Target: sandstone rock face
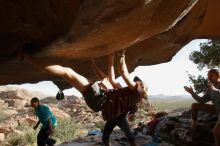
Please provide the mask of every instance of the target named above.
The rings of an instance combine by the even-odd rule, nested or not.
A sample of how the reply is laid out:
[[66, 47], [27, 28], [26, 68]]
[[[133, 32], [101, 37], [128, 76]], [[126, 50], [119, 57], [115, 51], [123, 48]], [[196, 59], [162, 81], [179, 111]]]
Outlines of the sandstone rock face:
[[209, 146], [214, 145], [214, 140], [213, 129], [218, 119], [217, 115], [211, 115], [203, 112], [199, 112], [198, 117], [198, 125], [199, 127], [194, 136], [191, 127], [191, 111], [188, 109], [184, 109], [182, 108], [172, 112], [165, 116], [155, 119], [159, 121], [156, 124], [154, 118], [154, 124], [152, 124], [152, 121], [147, 124], [144, 124], [140, 123], [138, 128], [134, 130], [140, 132], [140, 131], [145, 134], [150, 134], [154, 136], [158, 139], [161, 139], [173, 144], [177, 146]]
[[91, 79], [94, 79], [94, 75], [89, 67], [88, 59], [92, 57], [99, 57], [97, 60], [99, 66], [106, 70], [105, 59], [103, 56], [120, 49], [126, 49], [127, 59], [129, 70], [139, 65], [144, 65], [155, 64], [169, 61], [176, 52], [193, 39], [202, 38], [209, 38], [216, 39], [220, 38], [220, 19], [218, 19], [220, 15], [220, 1], [216, 0], [119, 0], [64, 0], [58, 0], [54, 1], [50, 0], [36, 0], [12, 1], [4, 0], [0, 2], [0, 53], [0, 68], [1, 72], [0, 77], [0, 84], [35, 82], [46, 80], [61, 80], [58, 78], [47, 74], [38, 70], [32, 66], [24, 62], [18, 62], [16, 59], [16, 52], [25, 46], [31, 45], [32, 49], [27, 51], [35, 54], [35, 56], [49, 64], [61, 64], [72, 68]]
[[[27, 103], [33, 95], [37, 95], [42, 98], [40, 101], [43, 105], [44, 104], [48, 105], [58, 120], [58, 126], [56, 129], [62, 128], [62, 124], [59, 128], [59, 122], [60, 124], [62, 119], [63, 121], [68, 120], [73, 120], [80, 128], [80, 136], [88, 135], [88, 130], [93, 129], [102, 129], [105, 123], [100, 112], [98, 113], [93, 112], [86, 104], [83, 98], [71, 96], [69, 96], [64, 100], [59, 102], [53, 97], [48, 97], [45, 95], [38, 93], [19, 88], [7, 86], [2, 86], [0, 89], [0, 122], [0, 145], [7, 143], [12, 134], [16, 134], [20, 135], [24, 134], [26, 130], [32, 130], [33, 125], [37, 123], [38, 119], [34, 115], [33, 109], [29, 106], [22, 105], [18, 106], [16, 102], [26, 101]], [[138, 122], [146, 122], [152, 119], [152, 114], [155, 113], [155, 109], [152, 105], [148, 100], [144, 100], [140, 106], [139, 105], [139, 110], [136, 114], [136, 120], [130, 125], [136, 127]], [[124, 138], [121, 133], [115, 135], [115, 143], [120, 144], [117, 141], [119, 135], [123, 140]], [[141, 137], [139, 141], [143, 143], [145, 139]], [[8, 100], [13, 101], [11, 102], [16, 104], [7, 103]], [[92, 142], [88, 141], [87, 145], [91, 145]], [[100, 137], [96, 140], [100, 141]], [[78, 146], [79, 143], [75, 144]], [[169, 144], [165, 146], [170, 146]], [[91, 137], [87, 137], [86, 139]]]
[[57, 106], [52, 106], [50, 107], [55, 116], [60, 119], [63, 120], [70, 118], [70, 115], [65, 112], [62, 110], [57, 108]]
[[[87, 136], [85, 137], [81, 137], [72, 141], [73, 142], [65, 142], [56, 146], [92, 146], [100, 146], [102, 144], [101, 141], [101, 136]], [[152, 137], [150, 136], [148, 136], [141, 134], [136, 137], [136, 143], [139, 145], [143, 146], [147, 145], [154, 146], [175, 146], [172, 144], [168, 143], [164, 141], [163, 141], [160, 143], [153, 143], [152, 141]], [[125, 137], [123, 132], [116, 130], [111, 136], [111, 144], [115, 146], [125, 146], [129, 145], [129, 144]]]
[[2, 133], [0, 133], [0, 142], [4, 141], [5, 137], [6, 136]]
[[10, 100], [8, 99], [17, 100], [28, 100], [28, 102], [31, 98], [35, 97], [39, 97], [37, 98], [41, 99], [49, 96], [47, 95], [46, 95], [40, 92], [28, 90], [16, 87], [10, 86], [0, 86], [0, 99], [3, 100]]
[[[0, 126], [0, 133], [2, 133], [6, 136], [8, 137], [11, 133], [15, 132], [17, 127], [22, 125], [26, 125], [30, 126], [35, 124], [37, 123], [37, 119], [34, 115], [33, 109], [29, 106], [30, 99], [33, 97], [39, 97], [40, 99], [44, 98], [41, 102], [43, 103], [41, 104], [48, 104], [52, 111], [58, 119], [60, 119], [64, 120], [70, 118], [71, 118], [69, 114], [63, 110], [58, 107], [57, 108], [57, 103], [55, 99], [55, 97], [50, 97], [46, 98], [48, 96], [41, 93], [15, 87], [5, 86], [1, 86], [0, 89], [0, 105], [1, 103], [0, 109], [0, 113], [4, 115], [5, 117], [1, 117]], [[71, 104], [71, 101], [67, 103]]]

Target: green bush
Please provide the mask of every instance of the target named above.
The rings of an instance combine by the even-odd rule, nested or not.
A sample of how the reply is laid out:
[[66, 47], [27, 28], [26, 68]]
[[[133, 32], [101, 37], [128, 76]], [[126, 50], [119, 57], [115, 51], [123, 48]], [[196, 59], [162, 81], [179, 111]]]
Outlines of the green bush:
[[23, 134], [14, 133], [9, 136], [7, 140], [8, 144], [11, 146], [16, 146], [20, 145], [27, 146], [31, 146], [35, 144], [36, 142], [37, 132], [33, 130], [32, 131], [32, 127], [26, 126], [22, 126], [24, 125], [20, 126], [19, 125], [18, 129], [22, 129], [21, 133]]
[[15, 146], [22, 145], [23, 144], [23, 140], [21, 135], [17, 134], [11, 134], [7, 140], [8, 144], [11, 146]]
[[74, 120], [75, 119], [67, 119], [65, 120], [58, 120], [58, 125], [55, 130], [55, 132], [53, 136], [58, 142], [63, 142], [67, 141], [72, 140], [80, 135], [78, 135], [80, 131], [80, 127], [81, 128]]
[[[16, 146], [20, 145], [25, 146], [32, 146], [36, 145], [37, 139], [37, 135], [38, 131], [33, 130], [33, 126], [21, 125], [17, 127], [17, 130], [21, 131], [21, 134], [15, 133], [12, 134], [7, 137], [9, 138], [6, 139], [9, 145], [4, 145], [7, 146]], [[76, 123], [75, 123], [73, 119], [67, 119], [65, 120], [58, 120], [58, 126], [56, 127], [54, 135], [52, 137], [57, 140], [58, 143], [67, 141], [72, 140], [78, 136], [81, 127]], [[40, 130], [40, 127], [39, 128]]]
[[95, 122], [95, 127], [99, 129], [103, 129], [105, 124], [105, 122], [104, 121], [100, 121], [96, 123]]
[[8, 118], [9, 117], [8, 114], [1, 110], [0, 111], [0, 122], [2, 122]]
[[24, 138], [24, 143], [27, 145], [34, 145], [36, 142], [37, 135], [36, 131], [26, 131], [24, 134], [23, 140]]

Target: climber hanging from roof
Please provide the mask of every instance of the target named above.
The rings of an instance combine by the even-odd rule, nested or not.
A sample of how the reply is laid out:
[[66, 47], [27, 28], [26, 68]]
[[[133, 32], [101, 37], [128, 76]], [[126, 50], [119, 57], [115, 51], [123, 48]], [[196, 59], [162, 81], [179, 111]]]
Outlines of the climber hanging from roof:
[[[131, 131], [127, 118], [127, 114], [128, 116], [129, 121], [133, 121], [135, 117], [135, 113], [136, 113], [138, 108], [137, 104], [132, 104], [134, 105], [129, 107], [125, 106], [130, 104], [128, 103], [133, 101], [132, 100], [124, 98], [122, 97], [124, 96], [118, 96], [116, 90], [120, 90], [118, 92], [123, 88], [120, 83], [115, 80], [114, 65], [114, 54], [110, 54], [108, 57], [108, 76], [96, 65], [94, 60], [92, 60], [92, 67], [98, 78], [105, 83], [104, 89], [106, 93], [109, 92], [115, 92], [114, 96], [107, 98], [110, 100], [106, 100], [102, 110], [102, 115], [107, 117], [112, 114], [116, 115], [111, 118], [107, 119], [106, 117], [107, 121], [104, 127], [102, 140], [105, 145], [108, 146], [110, 145], [109, 138], [113, 130], [116, 126], [119, 126], [120, 128], [125, 134], [131, 146], [135, 146], [136, 145], [135, 140], [135, 138]], [[133, 81], [144, 87], [144, 83], [136, 76]], [[146, 92], [145, 94], [144, 98], [145, 96], [146, 98]], [[122, 110], [125, 109], [125, 111]]]
[[[26, 53], [23, 53], [19, 56], [22, 57], [31, 64], [44, 71], [47, 71], [48, 73], [62, 77], [68, 81], [71, 85], [77, 89], [82, 93], [87, 104], [94, 112], [102, 111], [102, 115], [104, 120], [108, 121], [106, 124], [103, 136], [103, 142], [106, 146], [110, 146], [109, 137], [114, 127], [117, 125], [125, 132], [131, 146], [136, 146], [136, 144], [133, 136], [128, 125], [127, 120], [124, 118], [128, 112], [132, 115], [135, 111], [134, 108], [146, 95], [146, 89], [142, 82], [139, 80], [135, 82], [131, 79], [125, 62], [125, 54], [124, 50], [119, 52], [118, 53], [120, 58], [118, 63], [120, 76], [121, 75], [128, 87], [123, 87], [115, 80], [114, 73], [114, 69], [113, 62], [114, 58], [113, 54], [109, 55], [109, 75], [105, 76], [101, 71], [101, 70], [97, 72], [101, 78], [101, 82], [95, 81], [97, 82], [91, 82], [87, 79], [70, 68], [57, 65], [48, 65], [41, 61], [37, 59], [32, 57]], [[93, 68], [97, 71], [98, 69], [93, 61]], [[110, 88], [114, 87], [114, 89]]]

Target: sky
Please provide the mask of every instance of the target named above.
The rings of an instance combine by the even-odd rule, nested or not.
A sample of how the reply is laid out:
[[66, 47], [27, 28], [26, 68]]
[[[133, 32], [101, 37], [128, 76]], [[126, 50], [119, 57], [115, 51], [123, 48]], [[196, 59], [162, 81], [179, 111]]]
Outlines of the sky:
[[[189, 60], [189, 56], [192, 51], [198, 50], [200, 49], [199, 44], [207, 41], [208, 40], [204, 40], [200, 39], [201, 40], [194, 40], [185, 46], [174, 56], [170, 62], [165, 63], [156, 65], [146, 66], [140, 66], [135, 69], [131, 74], [132, 78], [136, 75], [140, 77], [146, 84], [148, 87], [148, 94], [151, 95], [156, 95], [160, 94], [169, 95], [185, 95], [188, 94], [184, 91], [183, 86], [188, 85], [190, 85], [187, 70], [190, 74], [195, 75], [206, 75], [206, 71], [204, 71], [200, 72], [197, 68], [197, 67], [193, 62]], [[52, 82], [48, 81], [44, 81], [36, 84], [34, 84], [10, 85], [12, 86], [16, 86], [34, 91], [39, 91], [45, 93], [45, 94], [54, 95], [58, 92], [58, 89]], [[80, 91], [79, 93], [76, 89], [72, 88], [64, 91], [65, 95], [72, 95], [81, 96]], [[125, 84], [121, 78], [118, 78], [119, 82], [123, 84], [125, 87]]]

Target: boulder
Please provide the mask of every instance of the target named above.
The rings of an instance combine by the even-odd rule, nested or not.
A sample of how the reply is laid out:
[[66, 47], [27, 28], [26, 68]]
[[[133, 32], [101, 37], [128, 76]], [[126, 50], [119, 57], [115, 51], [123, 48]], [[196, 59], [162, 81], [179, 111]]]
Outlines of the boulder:
[[5, 109], [8, 108], [8, 103], [5, 102], [5, 100], [0, 99], [0, 103], [1, 107], [0, 106], [1, 109]]
[[55, 116], [62, 120], [69, 119], [70, 117], [70, 115], [62, 110], [58, 108], [55, 106], [50, 106], [51, 109]]
[[14, 109], [4, 109], [3, 111], [9, 116], [10, 116], [18, 114], [18, 113], [19, 112]]
[[191, 127], [191, 111], [187, 110], [188, 111], [182, 111], [180, 114], [180, 110], [175, 110], [179, 112], [176, 113], [172, 112], [168, 115], [166, 115], [157, 119], [159, 121], [153, 125], [152, 124], [154, 123], [148, 124], [139, 124], [139, 127], [135, 130], [137, 131], [141, 131], [145, 134], [150, 134], [157, 138], [157, 139], [161, 139], [178, 146], [209, 146], [214, 145], [214, 142], [213, 129], [217, 121], [217, 115], [211, 115], [203, 112], [199, 112], [198, 119], [198, 123], [199, 127], [198, 130], [194, 136]]
[[6, 135], [13, 132], [13, 131], [10, 127], [2, 126], [0, 124], [0, 133], [4, 133]]
[[6, 104], [7, 102], [9, 107], [17, 110], [24, 109], [25, 107], [28, 103], [29, 102], [25, 100], [13, 99], [8, 99], [4, 101], [6, 102]]
[[21, 88], [13, 86], [0, 86], [0, 100], [26, 100], [29, 104], [30, 99], [34, 97], [38, 97], [40, 99], [48, 97], [49, 96], [40, 92], [34, 91], [33, 91]]
[[[101, 138], [101, 136], [83, 136], [85, 137], [80, 137], [70, 142], [65, 142], [57, 146], [91, 146], [98, 146], [102, 145]], [[152, 142], [152, 138], [151, 136], [147, 136], [142, 134], [139, 134], [136, 138], [136, 143], [141, 146], [148, 146], [149, 143], [149, 146], [175, 146], [173, 145], [168, 143], [164, 141], [163, 141], [160, 143], [154, 143]], [[117, 146], [125, 146], [129, 145], [129, 144], [124, 134], [124, 133], [119, 130], [115, 130], [112, 134], [110, 140], [112, 145]]]
[[5, 137], [4, 133], [0, 133], [0, 142], [3, 142], [5, 138]]

